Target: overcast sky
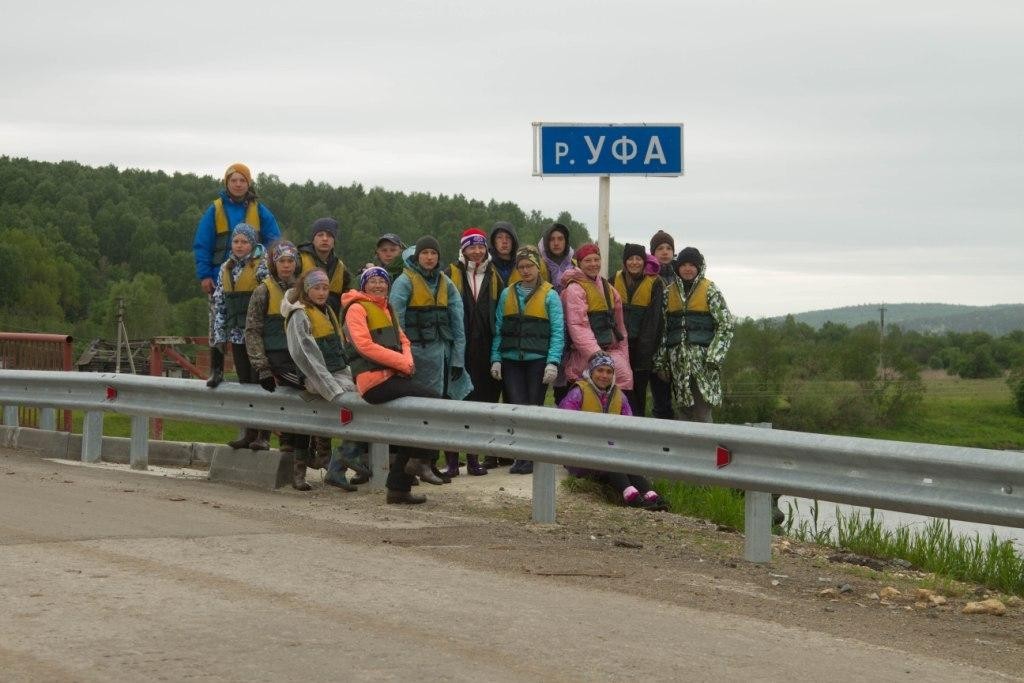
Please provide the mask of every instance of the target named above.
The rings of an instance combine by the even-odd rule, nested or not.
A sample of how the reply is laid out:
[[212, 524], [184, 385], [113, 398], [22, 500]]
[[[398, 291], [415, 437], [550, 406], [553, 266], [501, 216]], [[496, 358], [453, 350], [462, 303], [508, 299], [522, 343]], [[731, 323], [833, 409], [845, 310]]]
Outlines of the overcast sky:
[[[755, 317], [861, 303], [934, 302], [981, 304], [1024, 302], [1024, 1], [806, 2], [598, 2], [524, 1], [426, 2], [54, 2], [39, 6], [4, 0], [0, 35], [0, 155], [218, 175], [236, 159], [287, 181], [351, 184], [511, 201], [553, 216], [566, 209], [596, 233], [597, 178], [532, 177], [531, 121], [685, 123], [685, 177], [611, 179], [611, 227], [616, 240], [645, 243], [659, 226], [674, 234], [677, 247], [698, 246], [735, 314]], [[411, 236], [432, 226], [409, 226]]]

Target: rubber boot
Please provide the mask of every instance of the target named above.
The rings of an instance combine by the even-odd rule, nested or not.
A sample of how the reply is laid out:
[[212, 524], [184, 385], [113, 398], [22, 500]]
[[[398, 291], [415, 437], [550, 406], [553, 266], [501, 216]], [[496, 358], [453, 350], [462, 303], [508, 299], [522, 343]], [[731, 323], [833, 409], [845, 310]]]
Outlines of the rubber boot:
[[[321, 469], [327, 467], [329, 462], [334, 458], [331, 451], [331, 440], [329, 437], [315, 436], [310, 437], [310, 454], [311, 456], [309, 466], [315, 469]], [[345, 468], [342, 466], [341, 471], [343, 472]]]
[[211, 348], [210, 353], [211, 369], [211, 373], [206, 383], [209, 388], [215, 388], [224, 381], [224, 355], [222, 351], [216, 348]]
[[498, 458], [494, 456], [485, 456], [481, 464], [486, 469], [493, 469], [499, 466], [498, 462]]
[[325, 483], [342, 489], [346, 491], [356, 491], [357, 487], [348, 482], [344, 473], [346, 469], [339, 454], [333, 454], [327, 466], [327, 472], [324, 479]]
[[436, 475], [432, 470], [434, 469], [431, 464], [422, 460], [412, 458], [407, 463], [404, 468], [405, 473], [419, 478], [420, 481], [435, 485], [440, 485], [444, 483], [444, 480]]
[[270, 430], [257, 430], [256, 437], [249, 443], [249, 448], [254, 451], [265, 450], [269, 450], [269, 444]]
[[258, 434], [257, 430], [250, 428], [246, 428], [242, 436], [227, 443], [229, 447], [236, 450], [245, 448], [249, 448], [251, 443], [256, 439]]
[[366, 444], [349, 440], [345, 440], [338, 449], [338, 453], [342, 463], [346, 468], [351, 469], [360, 475], [364, 475], [369, 477], [372, 471], [370, 467], [366, 464], [368, 459], [364, 457]]
[[445, 476], [452, 478], [459, 476], [460, 473], [459, 468], [459, 452], [445, 451], [446, 469], [441, 473]]
[[772, 520], [773, 526], [780, 526], [785, 522], [786, 518], [785, 513], [780, 508], [778, 503], [779, 503], [780, 494], [771, 494], [772, 508]]
[[308, 457], [308, 451], [294, 451], [292, 486], [295, 489], [301, 491], [309, 491], [312, 487], [306, 482], [306, 472], [307, 468], [306, 461]]
[[487, 468], [480, 463], [479, 456], [467, 454], [467, 474], [471, 476], [479, 476], [486, 475], [488, 472]]

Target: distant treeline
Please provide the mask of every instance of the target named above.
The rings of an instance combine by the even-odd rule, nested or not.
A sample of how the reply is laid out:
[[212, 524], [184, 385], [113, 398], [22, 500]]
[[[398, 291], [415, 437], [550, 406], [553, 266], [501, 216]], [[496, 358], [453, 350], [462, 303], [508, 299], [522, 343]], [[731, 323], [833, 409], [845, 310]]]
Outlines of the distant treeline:
[[[219, 177], [108, 167], [93, 168], [74, 162], [48, 163], [0, 156], [0, 284], [0, 330], [72, 333], [79, 339], [115, 336], [117, 298], [125, 298], [127, 330], [133, 339], [161, 335], [206, 335], [207, 326], [206, 300], [195, 281], [191, 244], [198, 219], [223, 186]], [[591, 239], [585, 227], [566, 212], [553, 218], [534, 211], [527, 213], [515, 203], [473, 200], [461, 195], [408, 194], [354, 184], [339, 188], [325, 183], [286, 184], [274, 175], [260, 174], [255, 183], [260, 199], [275, 213], [285, 237], [299, 243], [307, 241], [309, 226], [318, 217], [331, 216], [340, 221], [339, 255], [354, 266], [371, 259], [379, 234], [397, 232], [408, 244], [429, 233], [440, 239], [444, 263], [456, 259], [460, 233], [471, 225], [487, 230], [497, 220], [511, 221], [518, 231], [521, 244], [536, 244], [543, 230], [555, 220], [570, 227], [574, 246]], [[621, 260], [621, 246], [613, 243], [610, 263], [614, 269]]]

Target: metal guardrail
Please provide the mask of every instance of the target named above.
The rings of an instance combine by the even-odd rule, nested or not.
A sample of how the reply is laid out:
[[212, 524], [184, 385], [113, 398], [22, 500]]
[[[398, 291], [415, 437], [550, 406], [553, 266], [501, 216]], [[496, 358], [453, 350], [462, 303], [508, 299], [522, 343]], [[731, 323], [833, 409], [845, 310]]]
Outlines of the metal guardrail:
[[0, 370], [0, 405], [71, 408], [87, 411], [82, 460], [98, 459], [102, 411], [133, 416], [132, 466], [146, 468], [147, 417], [230, 424], [340, 437], [372, 442], [375, 471], [386, 467], [387, 443], [533, 459], [534, 520], [554, 522], [555, 464], [625, 472], [747, 490], [746, 558], [766, 562], [770, 557], [770, 492], [968, 521], [1024, 527], [1024, 458], [1011, 452], [802, 433], [723, 424], [705, 424], [565, 411], [549, 408], [407, 397], [381, 405], [368, 405], [354, 393], [344, 395], [339, 406], [319, 399], [308, 401], [297, 392], [281, 389], [271, 394], [254, 385], [223, 384], [214, 392], [197, 380], [121, 375]]

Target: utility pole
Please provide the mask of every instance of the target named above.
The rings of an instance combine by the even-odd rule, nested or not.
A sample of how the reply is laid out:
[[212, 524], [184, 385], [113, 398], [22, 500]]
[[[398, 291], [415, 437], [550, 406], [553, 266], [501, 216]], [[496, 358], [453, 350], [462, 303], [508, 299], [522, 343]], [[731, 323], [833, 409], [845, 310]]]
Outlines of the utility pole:
[[121, 370], [121, 349], [123, 344], [125, 348], [132, 374], [136, 373], [132, 351], [124, 320], [125, 318], [125, 306], [123, 298], [119, 298], [117, 305], [117, 342], [115, 354], [115, 374], [119, 374]]
[[879, 378], [884, 380], [884, 357], [885, 311], [887, 310], [883, 302], [879, 309], [880, 315], [880, 330], [879, 353]]

